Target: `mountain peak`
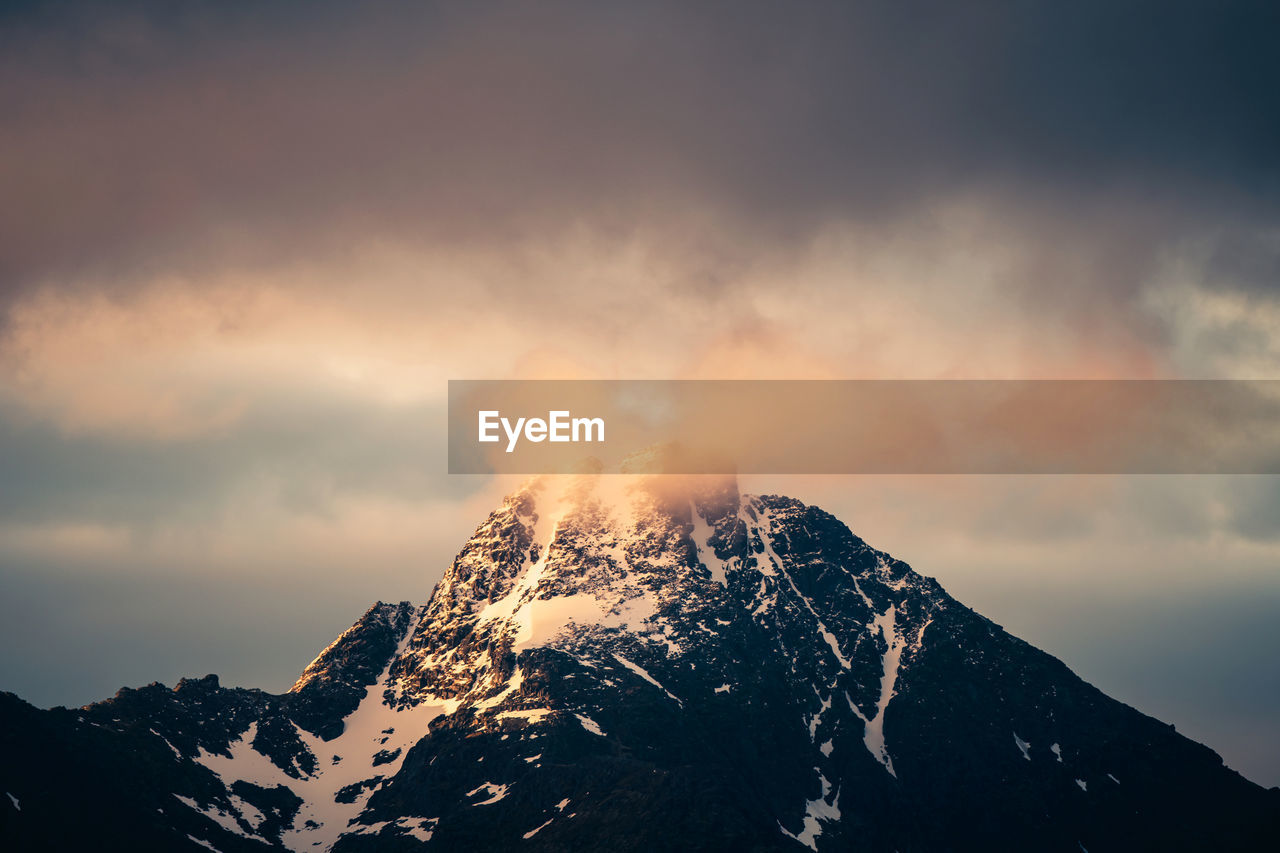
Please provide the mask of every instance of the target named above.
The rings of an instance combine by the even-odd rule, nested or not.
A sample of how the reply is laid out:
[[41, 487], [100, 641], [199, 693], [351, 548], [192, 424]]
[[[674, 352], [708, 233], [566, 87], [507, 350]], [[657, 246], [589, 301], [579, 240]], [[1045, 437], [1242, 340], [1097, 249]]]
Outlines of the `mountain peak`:
[[[1217, 755], [1084, 683], [1062, 664], [953, 600], [937, 583], [862, 541], [830, 514], [785, 496], [740, 494], [735, 478], [595, 474], [537, 478], [512, 493], [475, 529], [425, 605], [378, 603], [317, 656], [286, 695], [222, 688], [207, 679], [134, 691], [63, 716], [0, 702], [17, 731], [39, 728], [103, 770], [55, 783], [48, 758], [11, 734], [0, 744], [24, 774], [8, 789], [23, 802], [23, 822], [38, 812], [36, 792], [73, 784], [73, 804], [112, 802], [132, 827], [113, 836], [95, 806], [0, 834], [23, 842], [62, 833], [69, 849], [110, 838], [160, 849], [291, 850], [474, 849], [553, 849], [968, 850], [1249, 849], [1276, 829], [1280, 792], [1266, 792], [1223, 767]], [[124, 802], [93, 780], [146, 776], [137, 799]], [[95, 818], [77, 835], [82, 813]]]

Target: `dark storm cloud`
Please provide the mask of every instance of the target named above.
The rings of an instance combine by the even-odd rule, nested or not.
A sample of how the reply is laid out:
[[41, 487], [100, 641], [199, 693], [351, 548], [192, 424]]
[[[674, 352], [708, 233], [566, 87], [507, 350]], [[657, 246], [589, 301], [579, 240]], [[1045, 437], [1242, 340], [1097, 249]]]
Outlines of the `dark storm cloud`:
[[128, 280], [151, 272], [272, 263], [378, 238], [425, 244], [526, 241], [581, 220], [606, 233], [682, 219], [690, 208], [707, 213], [715, 230], [749, 234], [763, 246], [784, 246], [830, 219], [890, 220], [951, 192], [991, 192], [1034, 201], [1048, 219], [1092, 218], [1099, 210], [1143, 207], [1141, 221], [1106, 223], [1116, 248], [1102, 251], [1099, 287], [1132, 285], [1151, 252], [1195, 226], [1273, 221], [1277, 211], [1280, 57], [1270, 39], [1280, 28], [1280, 7], [1264, 3], [875, 3], [573, 4], [244, 4], [18, 5], [0, 17], [0, 198], [0, 282], [10, 295], [59, 276]]

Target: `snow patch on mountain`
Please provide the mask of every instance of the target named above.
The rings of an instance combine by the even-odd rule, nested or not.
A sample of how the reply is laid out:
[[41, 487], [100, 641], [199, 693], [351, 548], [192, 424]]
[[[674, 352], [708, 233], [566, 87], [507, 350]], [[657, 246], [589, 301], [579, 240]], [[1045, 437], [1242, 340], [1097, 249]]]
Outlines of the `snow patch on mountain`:
[[490, 782], [486, 782], [465, 794], [467, 798], [483, 795], [485, 799], [472, 803], [473, 806], [486, 806], [499, 802], [507, 796], [510, 786], [506, 784], [497, 784]]
[[[309, 774], [296, 767], [292, 768], [301, 778], [291, 775], [253, 747], [259, 725], [254, 721], [228, 748], [228, 754], [212, 753], [202, 747], [194, 760], [217, 775], [229, 791], [237, 780], [268, 788], [284, 785], [303, 801], [292, 827], [283, 831], [281, 841], [294, 851], [329, 849], [360, 815], [373, 791], [385, 780], [395, 776], [408, 750], [422, 737], [434, 719], [457, 711], [457, 700], [421, 701], [415, 706], [394, 706], [387, 703], [384, 694], [400, 686], [389, 677], [390, 661], [378, 679], [368, 687], [356, 710], [344, 719], [341, 735], [328, 742], [295, 725], [296, 736], [315, 759], [315, 771]], [[209, 809], [201, 809], [225, 827], [246, 835], [235, 818], [251, 823], [242, 808], [233, 816], [211, 814]], [[401, 655], [415, 625], [411, 625], [396, 650]], [[339, 802], [339, 793], [345, 791], [350, 802]], [[352, 795], [351, 788], [358, 784], [361, 788]]]
[[715, 532], [702, 516], [695, 504], [691, 500], [690, 507], [694, 527], [691, 535], [698, 553], [698, 558], [707, 568], [711, 576], [712, 581], [722, 586], [727, 586], [726, 562], [717, 556], [714, 548], [709, 541]]
[[683, 708], [683, 702], [660, 683], [642, 667], [619, 654], [614, 653], [613, 657], [626, 668], [639, 676], [647, 682], [662, 691], [670, 698]]
[[605, 735], [599, 724], [589, 717], [583, 714], [577, 713], [574, 715], [585, 730], [597, 736], [604, 737]]
[[818, 774], [821, 787], [821, 795], [817, 800], [807, 800], [802, 831], [798, 834], [793, 834], [779, 823], [779, 827], [783, 833], [817, 852], [817, 838], [823, 833], [823, 823], [837, 822], [841, 820], [841, 812], [839, 806], [839, 792], [837, 791], [833, 800], [828, 802], [831, 797], [831, 784], [818, 768], [813, 768]]
[[851, 668], [851, 664], [840, 649], [838, 639], [826, 626], [809, 598], [802, 593], [785, 567], [783, 560], [777, 555], [773, 544], [769, 513], [757, 499], [754, 505], [762, 524], [758, 529], [770, 567], [769, 574], [780, 574], [788, 583], [793, 593], [813, 617], [817, 625], [818, 631], [842, 667], [847, 670]]
[[523, 840], [528, 840], [534, 837], [539, 832], [554, 821], [554, 817], [522, 835]]

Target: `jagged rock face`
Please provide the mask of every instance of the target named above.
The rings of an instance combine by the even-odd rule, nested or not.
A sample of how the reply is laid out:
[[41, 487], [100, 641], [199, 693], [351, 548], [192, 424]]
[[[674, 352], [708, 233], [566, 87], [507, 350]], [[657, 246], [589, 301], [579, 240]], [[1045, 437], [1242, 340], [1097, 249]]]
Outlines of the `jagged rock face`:
[[358, 708], [368, 686], [378, 678], [385, 662], [391, 658], [416, 617], [416, 609], [406, 601], [397, 606], [378, 604], [365, 614], [358, 623], [341, 635], [311, 663], [291, 689], [293, 716], [300, 726], [326, 740], [339, 736], [343, 730], [343, 719]]
[[[81, 780], [67, 788], [27, 742], [6, 734], [2, 784], [22, 802], [22, 811], [0, 809], [0, 837], [67, 849], [90, 837], [99, 848], [133, 849], [141, 837], [154, 849], [293, 850], [505, 849], [592, 850], [1012, 850], [1255, 849], [1277, 829], [1280, 791], [1264, 791], [1223, 767], [1216, 754], [1086, 685], [1061, 664], [951, 599], [935, 582], [865, 544], [829, 514], [787, 498], [740, 496], [732, 478], [586, 476], [535, 482], [509, 498], [476, 530], [425, 606], [378, 604], [322, 653], [284, 696], [221, 688], [211, 680], [145, 688], [78, 711], [38, 712], [10, 697], [0, 712], [135, 787], [128, 797]], [[114, 817], [98, 819], [66, 820], [67, 797], [110, 800]]]

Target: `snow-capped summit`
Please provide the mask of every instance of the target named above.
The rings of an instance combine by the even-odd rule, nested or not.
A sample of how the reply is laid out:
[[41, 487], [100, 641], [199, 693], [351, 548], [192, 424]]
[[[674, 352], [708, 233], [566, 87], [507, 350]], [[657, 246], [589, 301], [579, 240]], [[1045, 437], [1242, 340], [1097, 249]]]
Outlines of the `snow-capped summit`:
[[862, 541], [829, 514], [786, 497], [741, 495], [733, 477], [583, 475], [537, 479], [510, 496], [476, 529], [424, 606], [378, 603], [315, 659], [286, 695], [223, 688], [213, 679], [144, 688], [77, 711], [42, 712], [6, 696], [2, 783], [22, 808], [0, 806], [0, 839], [71, 849], [92, 838], [97, 849], [248, 850], [552, 849], [557, 850], [972, 850], [1249, 849], [1277, 827], [1280, 792], [1261, 789], [1225, 768], [1216, 754], [1090, 687], [1062, 665], [955, 601], [937, 583]]

